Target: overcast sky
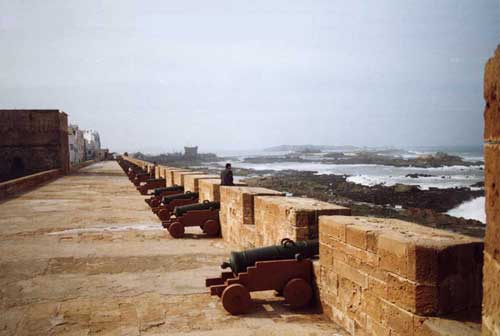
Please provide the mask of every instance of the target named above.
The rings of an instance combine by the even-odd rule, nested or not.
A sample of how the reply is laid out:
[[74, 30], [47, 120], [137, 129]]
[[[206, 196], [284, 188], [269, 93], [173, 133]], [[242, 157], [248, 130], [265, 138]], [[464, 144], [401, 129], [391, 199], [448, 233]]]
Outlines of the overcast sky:
[[67, 112], [72, 123], [99, 131], [104, 145], [112, 150], [172, 151], [187, 145], [200, 145], [202, 151], [226, 149], [255, 149], [279, 144], [428, 145], [461, 145], [481, 143], [483, 123], [482, 81], [484, 65], [500, 42], [500, 0], [360, 0], [288, 1], [262, 0], [252, 1], [182, 0], [118, 1], [62, 0], [32, 1], [0, 0], [0, 108], [57, 108]]

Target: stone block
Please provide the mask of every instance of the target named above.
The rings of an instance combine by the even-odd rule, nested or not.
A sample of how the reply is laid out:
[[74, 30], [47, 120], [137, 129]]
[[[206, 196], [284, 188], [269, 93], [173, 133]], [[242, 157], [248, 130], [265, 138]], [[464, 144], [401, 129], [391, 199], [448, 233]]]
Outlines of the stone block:
[[187, 192], [187, 191], [194, 192], [199, 192], [199, 181], [203, 179], [217, 179], [217, 175], [197, 174], [194, 175], [184, 175], [184, 191]]
[[[425, 334], [420, 327], [418, 332], [414, 331], [413, 319], [417, 317], [441, 315], [478, 307], [481, 289], [481, 258], [482, 244], [481, 240], [394, 219], [380, 219], [364, 217], [338, 216], [322, 216], [319, 223], [320, 235], [320, 267], [325, 272], [320, 278], [320, 288], [321, 300], [327, 302], [332, 308], [344, 313], [354, 322], [355, 329], [358, 327], [369, 334], [385, 334], [389, 329], [390, 335]], [[334, 290], [338, 292], [339, 299], [332, 299], [326, 294]], [[327, 275], [331, 272], [337, 273], [338, 279], [335, 284]], [[356, 305], [354, 301], [360, 294], [364, 305]]]
[[174, 185], [184, 186], [185, 180], [185, 176], [190, 175], [201, 175], [205, 174], [203, 172], [189, 171], [174, 171], [173, 174], [173, 181]]
[[240, 231], [240, 226], [244, 224], [254, 224], [254, 197], [261, 195], [266, 195], [283, 196], [283, 193], [269, 189], [252, 187], [230, 186], [220, 186], [220, 197], [221, 207], [220, 212], [221, 232], [224, 239], [238, 245], [241, 238], [237, 236]]
[[333, 204], [309, 198], [293, 197], [259, 196], [255, 198], [255, 224], [258, 232], [263, 238], [262, 245], [271, 245], [279, 243], [284, 238], [289, 238], [293, 240], [305, 240], [318, 238], [318, 228], [319, 216], [326, 215], [350, 215], [350, 209]]
[[166, 185], [167, 187], [175, 185], [174, 184], [174, 173], [177, 172], [189, 172], [189, 170], [177, 168], [167, 168], [165, 169], [166, 173], [166, 177], [165, 175], [166, 181]]
[[496, 260], [486, 251], [484, 261], [484, 287], [482, 319], [483, 323], [482, 327], [483, 331], [483, 335], [500, 335], [500, 263]]
[[485, 126], [484, 137], [486, 141], [496, 142], [500, 141], [500, 45], [496, 51], [494, 56], [487, 63], [485, 67], [484, 82], [484, 96], [486, 103], [484, 114]]
[[498, 261], [500, 261], [500, 144], [486, 144], [484, 148], [485, 152], [485, 178], [486, 200], [486, 207], [487, 223], [485, 241], [485, 249], [492, 257]]
[[366, 289], [368, 286], [368, 274], [365, 273], [356, 268], [349, 265], [348, 264], [338, 260], [334, 256], [333, 268], [340, 276], [349, 280], [354, 283], [362, 289]]
[[[220, 178], [216, 178], [212, 179], [203, 179], [198, 181], [199, 187], [199, 198], [200, 202], [207, 200], [212, 201], [220, 202]], [[247, 186], [247, 184], [242, 182], [236, 182], [234, 186]]]
[[199, 183], [199, 201], [201, 202], [206, 200], [211, 201], [220, 201], [220, 178], [216, 178], [218, 179], [212, 179], [200, 180]]

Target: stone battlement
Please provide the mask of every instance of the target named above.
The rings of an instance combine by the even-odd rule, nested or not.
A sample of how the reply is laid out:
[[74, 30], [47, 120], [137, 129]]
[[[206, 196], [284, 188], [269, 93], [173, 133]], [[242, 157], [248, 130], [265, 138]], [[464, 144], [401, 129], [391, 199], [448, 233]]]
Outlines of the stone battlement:
[[[199, 192], [199, 201], [221, 201], [221, 207], [219, 215], [223, 240], [238, 249], [244, 249], [279, 244], [281, 239], [288, 238], [295, 240], [320, 239], [319, 265], [316, 269], [318, 296], [326, 316], [341, 326], [352, 335], [444, 335], [436, 321], [440, 321], [440, 317], [454, 313], [480, 309], [482, 297], [482, 240], [399, 220], [357, 217], [351, 217], [351, 209], [309, 198], [287, 197], [283, 193], [271, 189], [241, 186], [220, 186], [220, 180], [215, 176], [189, 170], [158, 166], [159, 175], [171, 176], [172, 183], [184, 185], [186, 190]], [[461, 328], [464, 322], [456, 322], [454, 328]], [[145, 162], [139, 162], [144, 167], [152, 164]], [[477, 329], [472, 328], [472, 333], [477, 333]]]
[[440, 316], [481, 307], [481, 273], [483, 244], [481, 240], [394, 219], [380, 219], [364, 217], [322, 216], [320, 220], [320, 296], [327, 315], [354, 335], [377, 330], [375, 334], [428, 335], [425, 323], [428, 316]]

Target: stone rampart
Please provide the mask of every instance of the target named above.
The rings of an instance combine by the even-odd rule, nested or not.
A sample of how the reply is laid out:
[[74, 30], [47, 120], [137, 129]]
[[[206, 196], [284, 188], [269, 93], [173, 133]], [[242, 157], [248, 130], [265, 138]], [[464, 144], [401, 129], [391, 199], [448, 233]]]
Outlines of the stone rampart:
[[168, 186], [172, 186], [176, 184], [175, 181], [175, 173], [180, 174], [178, 173], [185, 172], [190, 172], [189, 170], [177, 168], [168, 168], [170, 169], [166, 169], [166, 185]]
[[[207, 200], [212, 201], [220, 202], [220, 182], [221, 182], [219, 177], [212, 179], [203, 179], [199, 181], [199, 196], [200, 202]], [[242, 182], [236, 182], [234, 186], [247, 186], [247, 184]]]
[[[353, 335], [446, 335], [462, 329], [467, 325], [472, 334], [477, 334], [479, 328], [471, 328], [464, 322], [448, 318], [450, 314], [479, 310], [482, 298], [483, 241], [474, 238], [398, 220], [352, 217], [350, 209], [308, 198], [286, 197], [284, 193], [269, 189], [240, 186], [220, 186], [220, 179], [188, 170], [165, 168], [165, 174], [183, 184], [188, 191], [199, 191], [200, 201], [221, 201], [220, 219], [222, 239], [237, 249], [243, 249], [278, 244], [283, 237], [298, 240], [320, 238], [320, 259], [315, 268], [318, 296], [326, 315]], [[137, 163], [145, 167], [149, 163]]]
[[221, 233], [224, 240], [236, 246], [244, 248], [252, 247], [256, 246], [255, 240], [256, 234], [255, 230], [254, 207], [254, 200], [256, 196], [264, 195], [281, 197], [285, 194], [274, 190], [264, 188], [232, 186], [220, 186], [220, 200], [221, 204], [220, 215]]
[[46, 171], [3, 182], [0, 183], [0, 200], [10, 197], [14, 196], [17, 194], [25, 192], [37, 187], [44, 183], [55, 179], [62, 175], [61, 169], [54, 169]]
[[201, 174], [195, 174], [193, 175], [185, 175], [184, 178], [184, 190], [186, 191], [195, 192], [199, 192], [199, 184], [201, 180], [213, 179], [217, 179], [219, 177], [215, 175]]
[[484, 115], [485, 123], [484, 139], [485, 165], [486, 212], [487, 218], [487, 226], [485, 240], [484, 265], [484, 283], [483, 320], [482, 331], [483, 335], [500, 335], [500, 195], [500, 81], [500, 45], [493, 56], [485, 66], [484, 91], [484, 96], [486, 103]]
[[342, 326], [352, 335], [433, 335], [426, 324], [427, 317], [447, 315], [480, 307], [481, 303], [482, 259], [483, 244], [481, 240], [394, 219], [382, 219], [359, 217], [331, 216], [321, 216], [320, 221], [320, 295], [325, 313], [334, 321]]
[[351, 210], [347, 208], [309, 198], [291, 197], [257, 196], [254, 202], [255, 226], [258, 233], [256, 237], [256, 246], [263, 246], [279, 244], [281, 239], [285, 237], [295, 240], [306, 240], [318, 238], [318, 226], [319, 216], [324, 215], [351, 215]]
[[60, 169], [63, 174], [68, 173], [70, 169], [69, 158], [68, 127], [67, 114], [58, 110], [0, 110], [0, 181], [6, 181], [24, 176], [55, 169]]
[[173, 174], [173, 181], [174, 185], [184, 186], [185, 182], [185, 177], [189, 175], [201, 175], [205, 173], [197, 171], [191, 171], [187, 170], [185, 171], [174, 171]]

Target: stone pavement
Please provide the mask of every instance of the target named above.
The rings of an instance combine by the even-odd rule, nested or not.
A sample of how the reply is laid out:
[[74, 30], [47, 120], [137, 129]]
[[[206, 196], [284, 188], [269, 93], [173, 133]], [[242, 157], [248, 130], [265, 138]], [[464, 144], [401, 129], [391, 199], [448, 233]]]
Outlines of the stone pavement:
[[204, 285], [205, 278], [218, 275], [220, 262], [226, 258], [230, 250], [220, 239], [210, 239], [196, 235], [197, 230], [189, 231], [186, 239], [174, 240], [162, 229], [159, 222], [115, 162], [101, 162], [59, 179], [18, 197], [0, 202], [0, 335], [268, 335], [346, 335], [320, 314], [310, 310], [298, 312], [289, 311], [270, 293], [254, 294], [255, 304], [253, 313], [237, 317], [227, 314], [216, 297], [210, 297]]

